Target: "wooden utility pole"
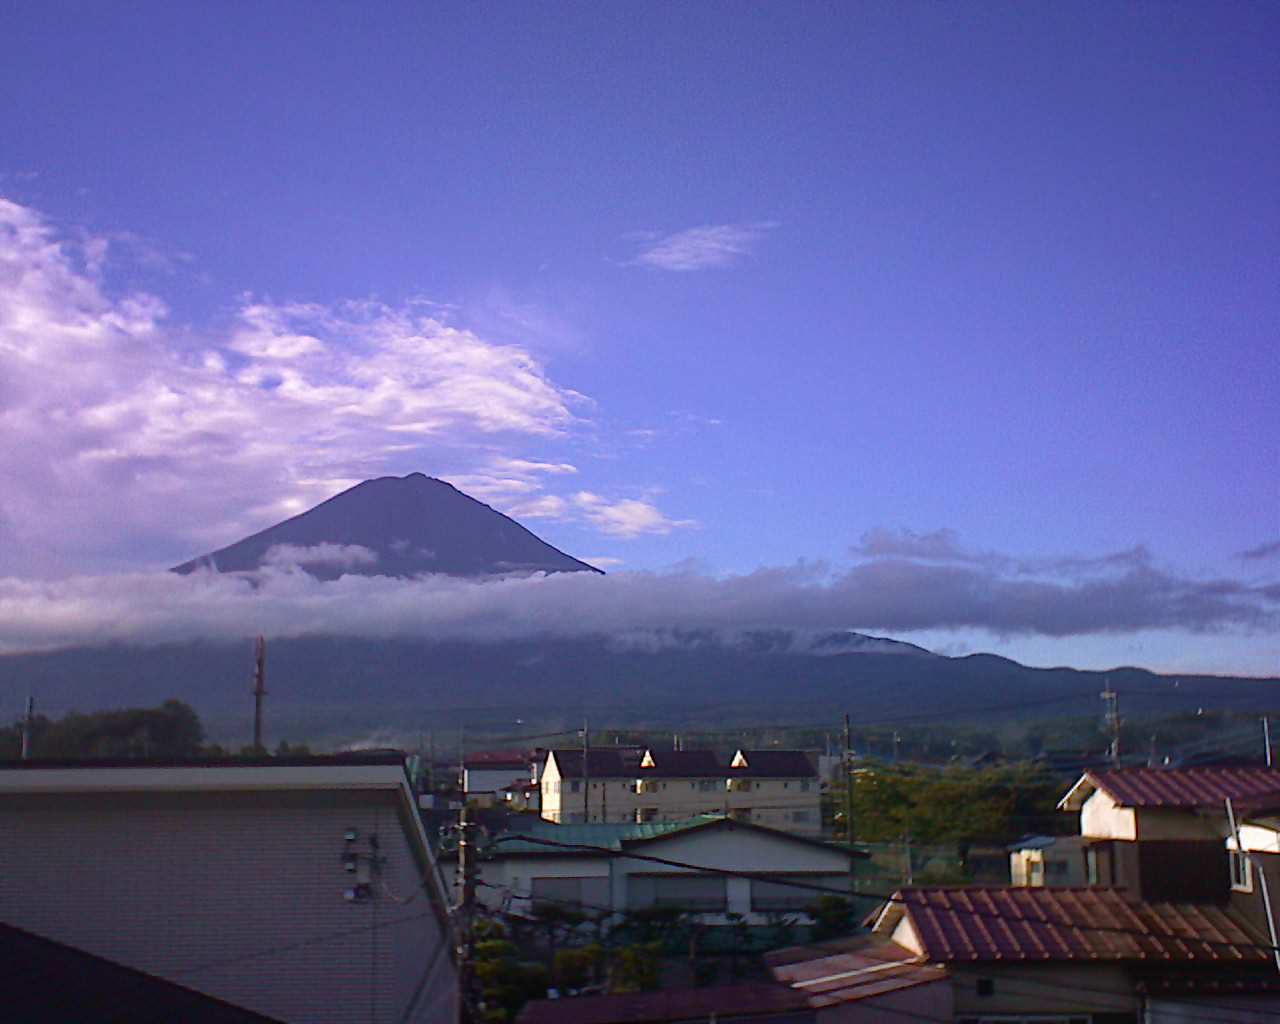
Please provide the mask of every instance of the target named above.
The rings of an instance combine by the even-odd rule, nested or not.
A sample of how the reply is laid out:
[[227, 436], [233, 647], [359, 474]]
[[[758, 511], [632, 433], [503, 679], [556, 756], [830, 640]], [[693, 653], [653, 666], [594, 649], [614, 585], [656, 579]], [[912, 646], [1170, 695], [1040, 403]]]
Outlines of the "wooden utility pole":
[[475, 847], [472, 841], [472, 832], [476, 826], [470, 819], [470, 810], [464, 803], [460, 811], [458, 849], [458, 866], [461, 882], [457, 919], [457, 963], [460, 1019], [464, 1021], [470, 1020], [470, 993], [472, 958], [473, 921], [476, 887], [476, 868]]
[[1121, 723], [1119, 712], [1119, 694], [1111, 689], [1108, 680], [1105, 689], [1100, 695], [1107, 706], [1105, 718], [1106, 727], [1111, 735], [1111, 743], [1109, 753], [1109, 758], [1113, 764], [1119, 764], [1121, 749], [1120, 729]]
[[842, 761], [844, 769], [846, 794], [846, 837], [848, 848], [852, 851], [854, 842], [853, 811], [854, 807], [853, 794], [854, 775], [853, 770], [853, 760], [851, 742], [850, 716], [846, 713], [844, 717], [844, 748]]
[[583, 766], [582, 775], [583, 781], [584, 823], [590, 823], [589, 802], [590, 779], [589, 764], [589, 734], [587, 717], [584, 717], [584, 723], [582, 732], [583, 742], [582, 752], [583, 758]]
[[22, 760], [30, 759], [31, 737], [34, 713], [34, 697], [30, 694], [27, 699], [25, 713], [23, 720], [21, 732], [21, 751], [20, 756]]
[[263, 699], [266, 694], [265, 685], [265, 638], [259, 634], [255, 642], [254, 674], [253, 678], [254, 716], [253, 746], [256, 754], [265, 750], [263, 743]]

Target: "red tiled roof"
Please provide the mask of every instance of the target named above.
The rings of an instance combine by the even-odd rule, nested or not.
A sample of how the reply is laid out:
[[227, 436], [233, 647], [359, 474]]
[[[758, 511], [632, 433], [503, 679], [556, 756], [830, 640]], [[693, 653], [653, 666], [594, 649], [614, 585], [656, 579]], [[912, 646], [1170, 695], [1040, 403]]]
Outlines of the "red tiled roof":
[[1086, 773], [1084, 779], [1103, 790], [1122, 806], [1139, 807], [1191, 808], [1202, 806], [1221, 806], [1225, 800], [1250, 801], [1280, 798], [1280, 771], [1262, 767], [1203, 767], [1186, 769], [1126, 768]]
[[656, 1022], [710, 1019], [717, 1015], [739, 1018], [758, 1015], [767, 1015], [806, 1009], [806, 998], [784, 985], [758, 982], [613, 995], [534, 1000], [527, 1003], [517, 1018], [518, 1024], [641, 1024]]
[[1175, 962], [1208, 965], [1265, 963], [1270, 955], [1266, 939], [1234, 911], [1216, 905], [1130, 902], [1111, 889], [1016, 888], [939, 888], [902, 890], [886, 908], [881, 929], [907, 914], [929, 959], [936, 962], [995, 961]]

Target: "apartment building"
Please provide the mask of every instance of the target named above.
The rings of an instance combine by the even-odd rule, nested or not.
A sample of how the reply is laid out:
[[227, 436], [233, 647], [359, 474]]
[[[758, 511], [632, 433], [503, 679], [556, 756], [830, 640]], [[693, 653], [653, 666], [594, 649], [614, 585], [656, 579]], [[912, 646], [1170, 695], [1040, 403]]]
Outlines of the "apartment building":
[[561, 824], [591, 822], [612, 823], [681, 821], [705, 814], [715, 814], [812, 837], [821, 833], [818, 774], [804, 752], [791, 750], [738, 750], [727, 765], [709, 750], [671, 751], [631, 748], [605, 748], [589, 750], [549, 749], [541, 776], [542, 817]]

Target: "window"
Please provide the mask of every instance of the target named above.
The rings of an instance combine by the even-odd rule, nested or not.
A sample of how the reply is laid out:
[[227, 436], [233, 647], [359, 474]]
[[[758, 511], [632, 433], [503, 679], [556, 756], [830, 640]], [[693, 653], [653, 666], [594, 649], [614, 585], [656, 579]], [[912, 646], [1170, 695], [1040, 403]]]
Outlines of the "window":
[[609, 880], [608, 876], [563, 878], [557, 877], [535, 877], [531, 879], [530, 895], [534, 904], [557, 905], [572, 910], [577, 910], [606, 907], [610, 906]]
[[576, 793], [580, 792], [581, 782], [578, 780], [573, 780], [571, 783], [571, 792]]
[[727, 907], [727, 882], [723, 876], [710, 876], [691, 874], [673, 875], [633, 875], [628, 878], [628, 904], [629, 908], [662, 907], [678, 907], [701, 912], [721, 912]]
[[800, 788], [802, 792], [809, 792], [811, 788], [811, 780], [801, 780], [800, 784]]
[[700, 780], [698, 784], [699, 791], [704, 792], [714, 792], [717, 788], [717, 780], [711, 779]]
[[1093, 847], [1089, 847], [1086, 851], [1086, 871], [1087, 883], [1090, 887], [1099, 885], [1099, 869], [1097, 848]]
[[1247, 850], [1243, 853], [1234, 849], [1229, 849], [1229, 858], [1232, 890], [1239, 892], [1253, 892], [1252, 867]]
[[[849, 875], [816, 876], [809, 875], [778, 876], [776, 880], [753, 878], [750, 883], [751, 895], [751, 910], [757, 912], [781, 911], [802, 912], [824, 894], [820, 889], [825, 888], [848, 890], [849, 884]], [[801, 883], [797, 885], [785, 884], [788, 882]]]

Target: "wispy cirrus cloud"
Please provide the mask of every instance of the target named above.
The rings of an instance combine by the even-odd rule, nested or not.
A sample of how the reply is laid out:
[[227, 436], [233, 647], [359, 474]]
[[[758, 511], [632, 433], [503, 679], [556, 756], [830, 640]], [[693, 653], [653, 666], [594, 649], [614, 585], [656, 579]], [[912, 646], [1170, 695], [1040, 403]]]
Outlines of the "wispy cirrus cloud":
[[1280, 558], [1280, 539], [1258, 545], [1239, 553], [1237, 557], [1243, 560], [1254, 561], [1276, 558]]
[[675, 272], [687, 272], [726, 266], [750, 254], [765, 235], [780, 225], [771, 221], [703, 225], [664, 235], [646, 233], [630, 236], [640, 243], [638, 252], [632, 263]]

